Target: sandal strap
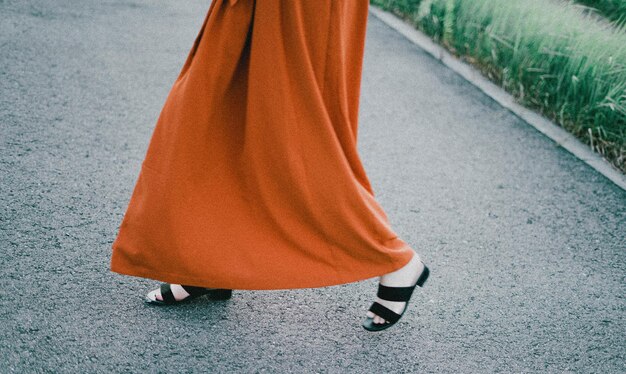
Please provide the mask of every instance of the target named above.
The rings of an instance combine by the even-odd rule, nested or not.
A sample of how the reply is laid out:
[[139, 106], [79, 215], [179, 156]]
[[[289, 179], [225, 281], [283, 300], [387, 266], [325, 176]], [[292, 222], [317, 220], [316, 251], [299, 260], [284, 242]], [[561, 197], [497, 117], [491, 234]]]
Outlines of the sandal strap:
[[372, 312], [380, 317], [381, 317], [390, 323], [395, 323], [400, 319], [401, 315], [394, 312], [381, 304], [375, 301], [368, 310]]
[[176, 302], [176, 300], [174, 296], [169, 283], [162, 283], [160, 286], [160, 290], [163, 301], [167, 304], [171, 304]]
[[404, 287], [392, 287], [386, 286], [379, 284], [377, 294], [377, 296], [381, 299], [389, 301], [396, 301], [400, 302], [409, 300], [416, 286]]
[[186, 285], [181, 285], [181, 286], [186, 292], [190, 294], [190, 296], [201, 296], [211, 291], [207, 289], [208, 288], [194, 286]]

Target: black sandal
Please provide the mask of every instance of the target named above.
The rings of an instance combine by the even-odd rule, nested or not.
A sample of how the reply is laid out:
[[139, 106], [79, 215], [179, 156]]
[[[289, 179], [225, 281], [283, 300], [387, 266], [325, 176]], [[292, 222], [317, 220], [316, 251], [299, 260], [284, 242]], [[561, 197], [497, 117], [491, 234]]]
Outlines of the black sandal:
[[168, 283], [162, 283], [160, 286], [160, 290], [163, 300], [153, 299], [146, 295], [144, 301], [150, 304], [157, 305], [170, 305], [183, 303], [204, 295], [206, 295], [213, 300], [226, 300], [231, 298], [232, 294], [232, 289], [214, 289], [185, 285], [180, 286], [190, 295], [181, 300], [176, 300], [171, 289], [171, 285]]
[[392, 326], [402, 317], [408, 306], [408, 303], [416, 286], [422, 287], [430, 273], [428, 268], [424, 263], [424, 269], [414, 285], [409, 287], [390, 287], [379, 284], [377, 295], [380, 299], [389, 301], [406, 302], [403, 310], [401, 314], [398, 314], [388, 308], [377, 302], [374, 302], [368, 310], [385, 319], [385, 323], [373, 323], [374, 319], [371, 317], [367, 317], [363, 323], [363, 327], [369, 331], [382, 331]]

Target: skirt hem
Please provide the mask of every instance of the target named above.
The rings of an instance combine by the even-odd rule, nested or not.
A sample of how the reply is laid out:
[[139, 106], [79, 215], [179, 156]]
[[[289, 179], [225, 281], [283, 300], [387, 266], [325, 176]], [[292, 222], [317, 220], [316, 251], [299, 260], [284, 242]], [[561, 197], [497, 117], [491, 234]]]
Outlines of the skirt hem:
[[208, 280], [175, 273], [170, 273], [153, 269], [134, 266], [130, 267], [112, 264], [110, 268], [110, 271], [123, 275], [139, 277], [175, 284], [180, 284], [211, 288], [218, 288], [238, 290], [279, 290], [326, 287], [351, 283], [362, 281], [389, 273], [404, 267], [411, 259], [415, 252], [411, 249], [410, 255], [396, 262], [389, 262], [389, 267], [384, 267], [376, 266], [372, 267], [373, 271], [369, 273], [351, 274], [342, 278], [328, 279], [328, 281], [304, 282], [297, 282], [286, 284], [277, 283], [273, 286], [258, 286], [258, 279], [251, 280], [248, 282], [235, 281], [231, 283], [226, 282], [214, 283]]

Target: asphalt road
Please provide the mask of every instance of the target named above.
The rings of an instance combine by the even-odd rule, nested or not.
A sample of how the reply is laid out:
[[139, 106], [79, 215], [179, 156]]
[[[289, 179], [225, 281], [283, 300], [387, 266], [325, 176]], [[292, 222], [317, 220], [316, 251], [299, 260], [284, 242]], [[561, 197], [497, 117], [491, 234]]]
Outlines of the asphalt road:
[[379, 201], [399, 234], [416, 248], [433, 271], [424, 289], [417, 292], [404, 319], [391, 329], [377, 335], [361, 329], [360, 322], [375, 294], [376, 279], [325, 288], [264, 291], [235, 291], [232, 300], [215, 303], [202, 298], [175, 308], [157, 308], [144, 305], [141, 298], [158, 282], [109, 272], [110, 247], [127, 204], [159, 111], [208, 10], [209, 1], [121, 0], [84, 1], [0, 0], [0, 275], [0, 372], [318, 372], [322, 373], [409, 372], [584, 372], [611, 373], [626, 372], [626, 193], [497, 104], [375, 18], [369, 17], [360, 112], [359, 151]]

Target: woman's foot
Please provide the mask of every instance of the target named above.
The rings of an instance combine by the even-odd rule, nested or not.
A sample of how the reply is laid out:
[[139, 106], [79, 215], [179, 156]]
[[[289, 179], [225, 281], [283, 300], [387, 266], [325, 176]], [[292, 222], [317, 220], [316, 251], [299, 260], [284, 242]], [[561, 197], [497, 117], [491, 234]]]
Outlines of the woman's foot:
[[[186, 298], [191, 295], [179, 284], [171, 284], [170, 287], [176, 301], [180, 301]], [[161, 294], [160, 288], [150, 291], [147, 295], [147, 297], [153, 300], [163, 301], [163, 298]]]
[[169, 305], [183, 303], [205, 295], [212, 300], [226, 300], [232, 298], [232, 289], [205, 288], [205, 287], [186, 285], [165, 283], [161, 283], [159, 288], [151, 291], [145, 296], [144, 301], [153, 305]]
[[[414, 285], [424, 270], [424, 265], [421, 261], [420, 257], [415, 253], [411, 260], [403, 267], [393, 272], [384, 275], [380, 277], [380, 284], [390, 287], [409, 287]], [[401, 314], [406, 306], [406, 302], [389, 301], [377, 297], [375, 301], [390, 309], [398, 314]], [[375, 324], [381, 324], [385, 323], [385, 319], [377, 315], [370, 311], [365, 314], [372, 319]]]

